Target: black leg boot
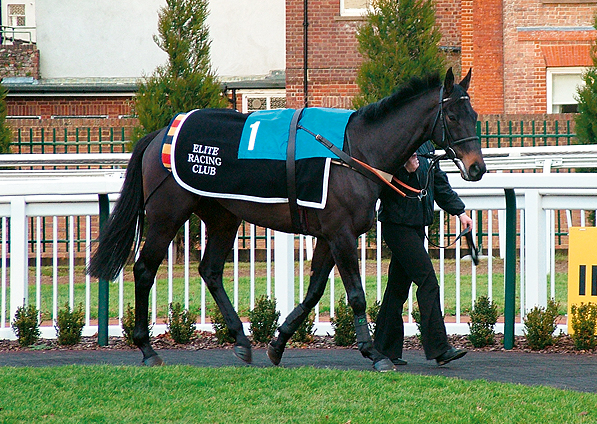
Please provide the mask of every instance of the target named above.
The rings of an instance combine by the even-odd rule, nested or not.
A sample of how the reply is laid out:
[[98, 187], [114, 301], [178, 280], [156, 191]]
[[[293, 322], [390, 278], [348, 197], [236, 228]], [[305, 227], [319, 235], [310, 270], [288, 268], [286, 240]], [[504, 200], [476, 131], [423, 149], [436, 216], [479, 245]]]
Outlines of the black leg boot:
[[396, 369], [390, 359], [386, 357], [376, 350], [373, 346], [366, 315], [355, 316], [355, 326], [357, 341], [357, 345], [361, 353], [364, 357], [372, 360], [374, 369], [381, 372], [392, 371]]
[[285, 321], [278, 329], [278, 337], [270, 342], [268, 346], [267, 354], [271, 362], [276, 366], [280, 363], [286, 344], [302, 323], [307, 317], [310, 311], [301, 304], [299, 304], [287, 317]]

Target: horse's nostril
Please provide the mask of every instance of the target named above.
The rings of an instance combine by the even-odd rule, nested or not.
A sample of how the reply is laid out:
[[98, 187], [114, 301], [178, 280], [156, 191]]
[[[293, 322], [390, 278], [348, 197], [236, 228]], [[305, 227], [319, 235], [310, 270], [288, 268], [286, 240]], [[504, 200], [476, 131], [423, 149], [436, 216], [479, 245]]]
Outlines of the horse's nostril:
[[475, 181], [480, 179], [485, 172], [485, 167], [482, 167], [475, 163], [475, 164], [471, 165], [469, 169], [469, 175], [471, 179]]

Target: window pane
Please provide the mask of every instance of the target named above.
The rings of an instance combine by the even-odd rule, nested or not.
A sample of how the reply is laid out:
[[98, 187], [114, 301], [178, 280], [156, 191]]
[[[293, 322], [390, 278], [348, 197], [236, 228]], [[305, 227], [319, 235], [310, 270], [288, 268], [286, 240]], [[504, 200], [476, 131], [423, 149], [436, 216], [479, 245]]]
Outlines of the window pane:
[[577, 86], [584, 84], [580, 73], [574, 74], [564, 74], [554, 73], [552, 79], [552, 86], [553, 90], [552, 103], [561, 105], [568, 104], [576, 104], [575, 96], [577, 95]]

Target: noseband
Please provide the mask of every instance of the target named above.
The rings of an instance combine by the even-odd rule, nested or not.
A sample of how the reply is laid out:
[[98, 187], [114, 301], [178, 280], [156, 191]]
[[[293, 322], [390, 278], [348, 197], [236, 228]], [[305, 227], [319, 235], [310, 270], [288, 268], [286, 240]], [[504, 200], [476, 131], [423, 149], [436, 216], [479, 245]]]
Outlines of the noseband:
[[[442, 156], [452, 160], [462, 172], [465, 172], [461, 161], [457, 157], [453, 147], [459, 144], [470, 141], [479, 140], [478, 136], [465, 137], [457, 140], [454, 139], [447, 124], [444, 109], [446, 103], [453, 99], [450, 97], [443, 99], [444, 86], [443, 88], [443, 84], [440, 88], [439, 103], [439, 108], [431, 131], [432, 135], [438, 123], [441, 119], [442, 127], [442, 142], [441, 144], [446, 153]], [[466, 95], [454, 100], [455, 102], [459, 100], [467, 100], [470, 98]]]

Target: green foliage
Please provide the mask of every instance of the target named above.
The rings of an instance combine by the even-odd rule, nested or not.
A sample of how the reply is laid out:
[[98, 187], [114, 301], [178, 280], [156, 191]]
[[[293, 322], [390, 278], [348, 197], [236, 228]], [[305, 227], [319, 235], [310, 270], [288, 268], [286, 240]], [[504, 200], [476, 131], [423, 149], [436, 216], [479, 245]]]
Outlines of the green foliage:
[[471, 322], [469, 323], [470, 333], [468, 337], [474, 347], [482, 347], [494, 344], [495, 340], [495, 336], [494, 327], [497, 321], [499, 314], [497, 305], [493, 304], [487, 296], [481, 296], [474, 302], [474, 309], [470, 313]]
[[133, 335], [135, 323], [135, 312], [133, 308], [130, 303], [127, 303], [127, 307], [125, 308], [121, 322], [122, 332], [124, 340], [127, 345], [132, 347], [135, 345], [133, 339]]
[[236, 342], [230, 333], [223, 316], [216, 304], [212, 309], [210, 313], [211, 320], [214, 333], [219, 344], [232, 343]]
[[170, 304], [169, 318], [167, 322], [167, 329], [172, 339], [179, 344], [188, 344], [194, 335], [196, 330], [196, 326], [197, 314], [191, 312], [182, 308], [181, 304], [178, 302], [175, 304]]
[[[578, 106], [578, 113], [575, 117], [576, 125], [576, 131], [579, 143], [584, 144], [597, 144], [597, 41], [594, 41], [591, 47], [591, 57], [593, 62], [593, 66], [588, 68], [586, 72], [583, 74], [584, 86], [578, 88], [577, 96]], [[597, 25], [597, 12], [594, 16], [594, 25]]]
[[353, 100], [354, 107], [358, 108], [390, 95], [397, 87], [414, 77], [444, 70], [444, 58], [439, 47], [441, 33], [436, 25], [434, 4], [434, 0], [372, 0], [372, 10], [367, 14], [365, 23], [360, 27], [356, 36], [359, 44], [359, 52], [363, 55], [364, 60], [358, 72], [356, 81], [361, 91]]
[[138, 140], [143, 135], [167, 125], [176, 114], [198, 108], [212, 108], [227, 107], [228, 101], [222, 94], [220, 84], [211, 68], [209, 55], [210, 45], [208, 28], [205, 22], [208, 15], [208, 0], [166, 0], [166, 6], [160, 9], [158, 27], [159, 37], [154, 35], [154, 41], [169, 57], [168, 64], [157, 68], [152, 75], [143, 79], [138, 88], [138, 93], [134, 100], [134, 108], [139, 120], [140, 126], [134, 130], [133, 139]]
[[546, 308], [540, 307], [535, 307], [523, 318], [524, 326], [524, 331], [529, 347], [533, 350], [541, 350], [548, 346], [554, 345], [555, 339], [553, 334], [557, 327], [557, 321], [559, 317], [558, 308], [560, 304], [551, 299], [549, 299]]
[[421, 314], [418, 305], [414, 305], [411, 314], [411, 316], [415, 322], [418, 330], [417, 337], [420, 341], [421, 339]]
[[19, 346], [30, 346], [38, 341], [41, 333], [39, 327], [38, 312], [34, 305], [29, 305], [25, 307], [23, 306], [17, 308], [12, 325], [12, 328], [18, 339]]
[[264, 343], [269, 342], [274, 336], [278, 324], [278, 320], [280, 316], [280, 312], [276, 311], [276, 302], [275, 298], [269, 299], [266, 295], [262, 295], [256, 302], [253, 310], [249, 311], [250, 330], [254, 341]]
[[10, 153], [10, 146], [12, 142], [12, 133], [10, 129], [6, 124], [7, 108], [6, 103], [6, 99], [7, 91], [5, 87], [0, 84], [0, 154]]
[[85, 324], [84, 320], [85, 316], [82, 303], [80, 303], [76, 309], [70, 310], [68, 303], [66, 303], [63, 309], [59, 310], [55, 327], [57, 332], [57, 338], [58, 344], [66, 346], [72, 346], [80, 342], [83, 328]]
[[574, 332], [571, 336], [577, 350], [591, 350], [595, 348], [597, 344], [597, 304], [589, 303], [587, 304], [581, 303], [580, 306], [573, 304], [571, 306], [571, 319], [572, 328]]
[[334, 331], [334, 341], [337, 346], [350, 346], [356, 342], [356, 333], [354, 319], [354, 314], [352, 308], [341, 299], [336, 303], [335, 312], [335, 316], [330, 320]]
[[372, 305], [368, 307], [367, 312], [370, 321], [369, 322], [370, 330], [372, 333], [376, 333], [375, 332], [376, 323], [379, 312], [381, 305], [381, 304], [377, 299]]
[[291, 341], [301, 343], [309, 343], [313, 341], [314, 337], [314, 321], [315, 315], [312, 311], [307, 318], [303, 321], [291, 338]]

